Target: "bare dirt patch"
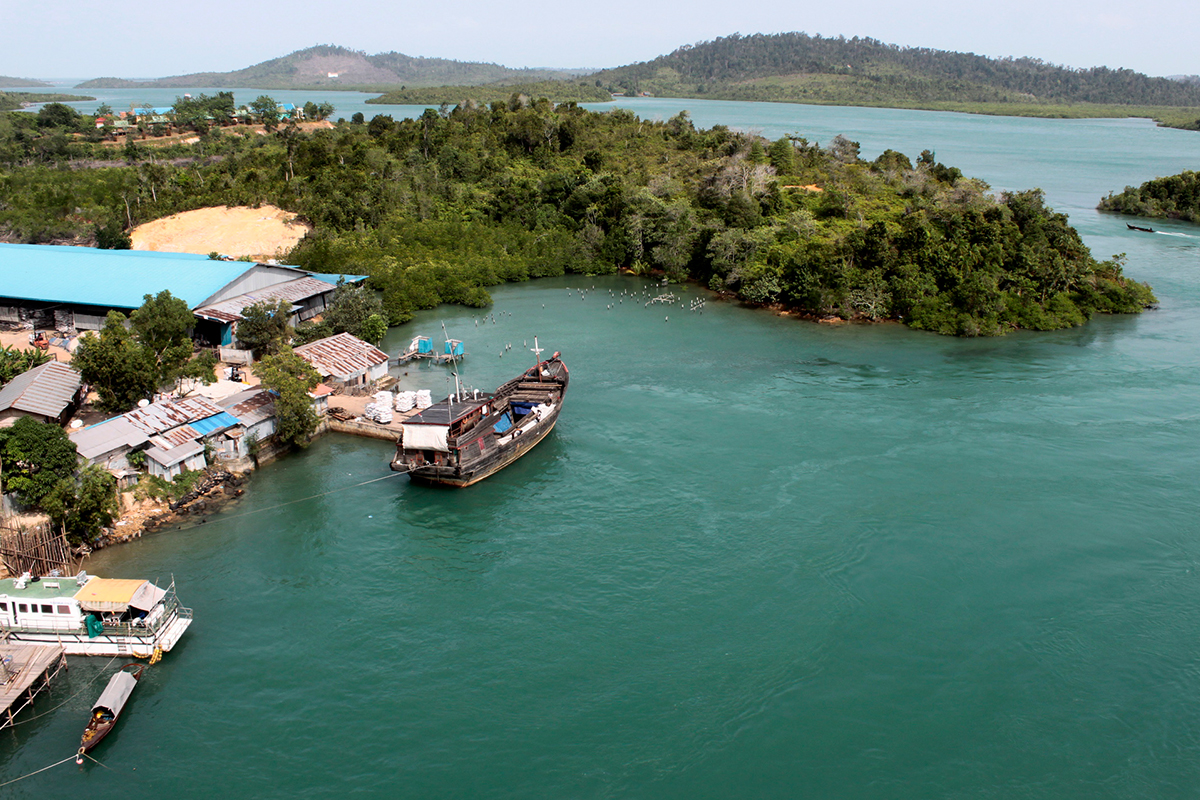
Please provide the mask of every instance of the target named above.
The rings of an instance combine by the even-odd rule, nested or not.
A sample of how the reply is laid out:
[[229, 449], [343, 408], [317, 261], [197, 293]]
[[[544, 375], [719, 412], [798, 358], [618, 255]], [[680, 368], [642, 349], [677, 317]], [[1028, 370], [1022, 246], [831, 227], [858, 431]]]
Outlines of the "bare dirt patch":
[[242, 207], [214, 207], [184, 212], [138, 226], [131, 233], [134, 250], [207, 254], [215, 251], [233, 257], [248, 257], [261, 261], [278, 258], [294, 247], [310, 230], [309, 226], [295, 220], [294, 214], [273, 206], [265, 205], [258, 208]]

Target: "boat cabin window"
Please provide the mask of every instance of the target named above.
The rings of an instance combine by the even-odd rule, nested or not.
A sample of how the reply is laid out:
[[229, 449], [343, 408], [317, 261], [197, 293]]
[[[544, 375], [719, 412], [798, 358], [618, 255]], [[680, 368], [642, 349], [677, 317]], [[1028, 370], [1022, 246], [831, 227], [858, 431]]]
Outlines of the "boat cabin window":
[[70, 607], [66, 605], [58, 605], [57, 608], [57, 613], [62, 614], [70, 614]]
[[42, 604], [40, 608], [41, 613], [49, 614], [54, 613], [53, 606], [49, 604]]
[[0, 611], [8, 612], [8, 603], [6, 602], [0, 602]]
[[23, 603], [18, 604], [18, 608], [21, 613], [27, 613], [28, 609], [27, 604]]

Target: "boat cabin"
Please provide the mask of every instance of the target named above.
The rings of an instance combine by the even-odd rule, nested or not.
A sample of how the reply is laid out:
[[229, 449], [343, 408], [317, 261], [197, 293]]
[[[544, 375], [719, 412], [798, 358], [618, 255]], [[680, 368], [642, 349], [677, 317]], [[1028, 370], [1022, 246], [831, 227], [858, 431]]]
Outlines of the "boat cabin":
[[161, 601], [168, 592], [145, 580], [106, 579], [81, 573], [77, 577], [40, 578], [25, 576], [0, 580], [0, 626], [12, 629], [57, 630], [78, 630], [84, 623], [86, 615], [91, 614], [104, 625], [150, 626], [166, 611]]

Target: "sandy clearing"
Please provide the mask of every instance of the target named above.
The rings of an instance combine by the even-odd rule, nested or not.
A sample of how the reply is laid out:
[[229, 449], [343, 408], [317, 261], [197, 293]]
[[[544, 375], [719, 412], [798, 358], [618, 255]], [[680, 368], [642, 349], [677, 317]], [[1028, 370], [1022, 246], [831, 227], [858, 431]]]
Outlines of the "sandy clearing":
[[262, 261], [282, 257], [311, 230], [308, 226], [295, 221], [293, 214], [273, 206], [264, 205], [258, 208], [244, 207], [213, 207], [180, 213], [138, 226], [131, 233], [134, 250], [207, 254], [214, 251], [234, 257], [246, 256]]

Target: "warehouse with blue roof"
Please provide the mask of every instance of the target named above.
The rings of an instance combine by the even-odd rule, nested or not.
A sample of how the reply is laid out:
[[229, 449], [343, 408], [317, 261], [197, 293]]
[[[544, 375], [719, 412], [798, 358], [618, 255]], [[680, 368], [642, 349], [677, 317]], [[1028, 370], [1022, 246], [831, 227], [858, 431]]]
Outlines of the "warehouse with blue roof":
[[184, 300], [197, 316], [196, 339], [213, 344], [229, 345], [233, 340], [241, 309], [258, 302], [284, 300], [292, 305], [294, 324], [322, 313], [340, 278], [357, 283], [366, 277], [313, 273], [287, 266], [211, 259], [203, 255], [129, 250], [105, 250], [67, 246], [0, 244], [0, 323], [31, 325], [36, 329], [70, 332], [101, 329], [108, 311], [115, 310], [127, 314], [142, 305], [145, 295], [156, 295], [164, 290]]

